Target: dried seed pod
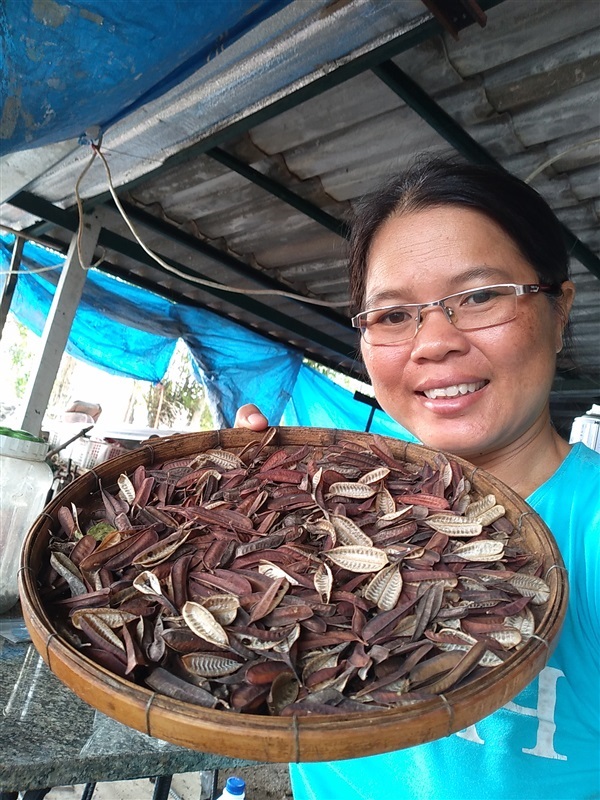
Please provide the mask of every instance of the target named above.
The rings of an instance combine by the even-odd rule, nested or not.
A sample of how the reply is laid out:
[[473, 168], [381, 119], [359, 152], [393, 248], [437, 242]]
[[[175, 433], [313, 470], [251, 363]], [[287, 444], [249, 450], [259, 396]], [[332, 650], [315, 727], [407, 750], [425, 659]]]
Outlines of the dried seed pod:
[[381, 515], [376, 522], [376, 527], [379, 529], [392, 526], [401, 519], [406, 516], [411, 516], [413, 511], [412, 505], [407, 505], [402, 508], [392, 512]]
[[329, 603], [333, 584], [333, 576], [331, 570], [327, 564], [324, 561], [317, 569], [314, 574], [313, 579], [315, 588], [320, 597], [322, 603]]
[[522, 639], [520, 632], [514, 628], [512, 629], [509, 628], [501, 630], [491, 631], [486, 635], [500, 643], [504, 648], [509, 649], [515, 647], [521, 643]]
[[276, 608], [279, 604], [289, 588], [289, 584], [285, 578], [281, 577], [275, 579], [270, 587], [262, 596], [252, 609], [249, 621], [251, 623], [256, 621], [264, 617]]
[[237, 615], [238, 610], [240, 607], [240, 601], [236, 596], [229, 594], [220, 594], [218, 595], [211, 595], [200, 602], [201, 605], [208, 609], [218, 623], [223, 626], [229, 625], [233, 623]]
[[505, 624], [515, 628], [520, 632], [523, 642], [529, 639], [535, 633], [535, 621], [532, 613], [529, 608], [526, 608], [522, 611], [515, 615], [505, 617], [504, 622]]
[[376, 483], [382, 480], [390, 474], [390, 469], [386, 467], [379, 467], [365, 474], [358, 479], [359, 483], [371, 484]]
[[200, 687], [192, 684], [170, 673], [166, 670], [160, 667], [156, 667], [145, 679], [145, 683], [152, 689], [157, 692], [182, 701], [192, 703], [209, 708], [213, 708], [217, 705], [218, 701], [211, 693]]
[[459, 556], [468, 561], [480, 561], [484, 562], [491, 561], [498, 561], [502, 557], [504, 550], [504, 543], [493, 540], [480, 540], [473, 542], [469, 542], [460, 545], [453, 550], [453, 554]]
[[330, 651], [329, 651], [312, 655], [305, 663], [302, 673], [302, 680], [304, 684], [310, 676], [316, 672], [329, 667], [337, 667], [339, 660], [339, 652], [340, 648], [339, 646]]
[[364, 573], [377, 571], [385, 566], [388, 562], [388, 557], [386, 552], [377, 548], [362, 546], [343, 546], [332, 549], [325, 554], [333, 563], [347, 570], [354, 572]]
[[79, 618], [79, 629], [86, 633], [93, 643], [108, 644], [113, 650], [125, 652], [125, 645], [108, 624], [105, 623], [99, 616], [92, 614], [87, 614], [84, 610]]
[[225, 648], [229, 645], [229, 640], [226, 632], [208, 609], [198, 603], [191, 601], [187, 601], [182, 609], [182, 614], [185, 621], [191, 631], [201, 638], [218, 647]]
[[352, 520], [347, 517], [331, 514], [330, 519], [336, 533], [336, 540], [342, 545], [360, 545], [368, 547], [372, 547], [373, 543], [370, 537], [365, 534]]
[[290, 585], [299, 585], [299, 581], [291, 576], [284, 570], [280, 567], [266, 560], [260, 560], [258, 567], [258, 572], [267, 576], [273, 579], [281, 578], [285, 578]]
[[255, 663], [248, 667], [245, 673], [245, 681], [250, 684], [260, 686], [271, 685], [278, 675], [289, 670], [288, 666], [282, 662], [270, 661], [264, 661]]
[[133, 585], [135, 589], [144, 594], [155, 595], [161, 595], [162, 593], [159, 579], [152, 571], [145, 571], [136, 576], [133, 582]]
[[386, 611], [393, 609], [397, 604], [402, 588], [402, 576], [398, 564], [390, 564], [378, 572], [367, 585], [364, 590], [363, 595], [366, 599], [376, 604], [381, 610]]
[[117, 482], [119, 489], [119, 495], [130, 507], [133, 503], [136, 495], [136, 491], [133, 484], [127, 475], [123, 473], [118, 477]]
[[513, 577], [509, 578], [509, 582], [516, 588], [519, 593], [525, 597], [531, 597], [531, 602], [535, 605], [542, 604], [548, 600], [550, 595], [550, 588], [546, 582], [541, 578], [523, 573], [516, 573]]
[[[442, 629], [439, 633], [443, 635], [445, 634], [450, 637], [450, 641], [437, 643], [437, 647], [445, 651], [461, 650], [466, 651], [470, 650], [474, 645], [478, 643], [477, 639], [459, 630]], [[499, 666], [504, 662], [501, 659], [489, 650], [486, 649], [485, 652], [478, 662], [480, 666], [488, 667]]]
[[189, 535], [189, 530], [182, 532], [178, 530], [172, 534], [152, 545], [133, 558], [132, 563], [144, 567], [153, 567], [165, 561], [185, 542]]
[[284, 708], [294, 702], [298, 696], [300, 687], [297, 677], [290, 669], [282, 672], [275, 677], [268, 695], [267, 701], [267, 705], [271, 714], [275, 715], [279, 715]]
[[396, 510], [395, 500], [389, 491], [383, 485], [379, 490], [376, 497], [376, 509], [380, 517], [387, 514], [393, 514]]
[[505, 510], [504, 506], [498, 504], [476, 516], [476, 521], [484, 527], [492, 524], [501, 518], [505, 516]]
[[481, 534], [483, 527], [480, 523], [467, 521], [461, 518], [455, 517], [455, 521], [449, 522], [439, 522], [433, 517], [429, 517], [424, 520], [427, 525], [435, 530], [454, 537], [461, 538], [473, 537]]
[[120, 627], [135, 620], [136, 615], [116, 609], [102, 608], [94, 608], [75, 610], [71, 616], [71, 621], [75, 628], [81, 629], [80, 623], [83, 614], [88, 619], [93, 616], [96, 619], [100, 619], [111, 629]]
[[52, 552], [50, 556], [50, 564], [61, 577], [66, 581], [73, 596], [85, 595], [88, 591], [79, 568], [73, 563], [69, 557], [60, 552]]
[[469, 519], [476, 519], [482, 514], [496, 505], [496, 498], [494, 494], [489, 494], [476, 501], [470, 503], [465, 510], [465, 516]]
[[191, 465], [199, 466], [207, 461], [209, 461], [227, 471], [239, 468], [245, 468], [244, 464], [238, 456], [226, 450], [207, 450], [198, 456]]
[[346, 497], [354, 499], [365, 499], [373, 496], [377, 492], [376, 488], [364, 483], [340, 482], [331, 485], [329, 491], [328, 497], [338, 496], [342, 497]]
[[185, 654], [181, 656], [181, 661], [188, 672], [201, 677], [212, 678], [221, 677], [235, 673], [241, 666], [240, 661], [214, 653], [206, 653], [198, 652], [196, 653]]

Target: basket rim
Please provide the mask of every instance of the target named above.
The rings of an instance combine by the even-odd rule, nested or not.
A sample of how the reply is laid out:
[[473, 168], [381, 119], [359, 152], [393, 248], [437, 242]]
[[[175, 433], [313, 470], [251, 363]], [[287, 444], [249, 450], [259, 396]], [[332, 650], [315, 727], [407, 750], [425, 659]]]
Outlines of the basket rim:
[[[115, 477], [134, 460], [138, 467], [160, 462], [160, 457], [175, 444], [182, 457], [216, 447], [244, 446], [262, 435], [243, 429], [179, 434], [153, 442], [103, 463], [78, 478], [51, 501], [29, 531], [23, 547], [19, 581], [24, 616], [34, 644], [51, 670], [85, 701], [98, 708], [90, 697], [90, 685], [102, 684], [109, 695], [118, 695], [113, 709], [99, 709], [138, 730], [189, 747], [189, 735], [196, 735], [198, 727], [210, 721], [218, 730], [221, 726], [231, 740], [231, 730], [237, 728], [241, 737], [259, 737], [265, 725], [273, 736], [288, 738], [286, 756], [281, 755], [281, 747], [271, 749], [262, 742], [248, 753], [248, 744], [226, 741], [221, 749], [211, 750], [220, 754], [254, 760], [287, 761], [314, 760], [314, 737], [346, 734], [359, 727], [378, 727], [383, 731], [407, 725], [416, 717], [437, 716], [437, 738], [465, 727], [464, 718], [475, 699], [501, 686], [506, 701], [518, 693], [544, 666], [556, 641], [566, 611], [568, 584], [561, 556], [551, 532], [522, 498], [495, 478], [461, 458], [444, 453], [462, 466], [465, 474], [477, 486], [497, 486], [521, 513], [520, 521], [545, 543], [554, 568], [548, 576], [553, 602], [549, 601], [537, 627], [537, 636], [509, 656], [501, 666], [489, 669], [484, 675], [438, 697], [416, 701], [411, 706], [340, 714], [290, 717], [244, 714], [218, 709], [208, 709], [161, 695], [111, 672], [87, 657], [62, 637], [48, 616], [37, 589], [33, 550], [40, 537], [48, 537], [52, 526], [56, 524], [58, 511], [75, 487], [84, 494], [93, 495], [102, 481]], [[271, 445], [287, 447], [298, 433], [317, 444], [336, 442], [349, 438], [355, 440], [373, 439], [373, 434], [318, 428], [279, 428]], [[382, 436], [398, 459], [422, 463], [440, 451]], [[171, 716], [184, 721], [185, 736], [166, 737], [164, 728]], [[79, 669], [85, 678], [84, 687], [70, 685]], [[137, 724], [133, 724], [130, 715], [132, 702], [138, 709]], [[523, 676], [521, 683], [507, 686], [520, 671]], [[127, 710], [119, 709], [123, 695], [127, 696]], [[471, 724], [500, 706], [495, 707], [467, 723]], [[461, 727], [453, 727], [457, 709]], [[386, 750], [378, 749], [355, 755], [368, 755]], [[143, 720], [138, 710], [143, 708]], [[205, 743], [198, 749], [207, 749]]]

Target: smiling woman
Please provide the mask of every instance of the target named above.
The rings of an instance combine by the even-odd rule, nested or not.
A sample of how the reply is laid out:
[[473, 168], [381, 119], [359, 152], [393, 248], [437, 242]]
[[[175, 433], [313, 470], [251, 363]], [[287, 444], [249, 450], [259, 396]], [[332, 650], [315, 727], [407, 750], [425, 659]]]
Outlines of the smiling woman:
[[[569, 573], [571, 592], [563, 634], [544, 671], [514, 701], [464, 732], [418, 747], [374, 757], [324, 764], [291, 765], [294, 796], [298, 800], [376, 800], [383, 785], [393, 786], [403, 800], [477, 800], [481, 798], [585, 798], [599, 792], [600, 698], [599, 636], [600, 578], [600, 456], [579, 443], [572, 448], [553, 430], [548, 400], [575, 290], [568, 276], [568, 257], [557, 219], [538, 193], [506, 172], [475, 166], [428, 160], [388, 184], [358, 207], [351, 238], [350, 271], [354, 324], [361, 330], [361, 352], [381, 407], [428, 446], [457, 454], [490, 472], [524, 497], [553, 531]], [[237, 424], [258, 430], [267, 425], [256, 406], [246, 406], [238, 411]]]

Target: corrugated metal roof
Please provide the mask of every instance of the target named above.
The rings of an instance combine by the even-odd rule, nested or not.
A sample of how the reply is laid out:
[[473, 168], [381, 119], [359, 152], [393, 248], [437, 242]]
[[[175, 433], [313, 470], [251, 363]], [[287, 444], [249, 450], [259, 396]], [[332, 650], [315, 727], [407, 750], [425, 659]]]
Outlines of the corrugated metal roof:
[[[548, 201], [562, 221], [589, 250], [586, 267], [573, 258], [573, 275], [578, 291], [573, 318], [581, 374], [567, 373], [556, 384], [556, 407], [560, 416], [574, 416], [597, 401], [600, 384], [600, 168], [600, 5], [586, 0], [509, 0], [487, 4], [487, 27], [472, 25], [461, 31], [457, 41], [434, 22], [419, 0], [355, 0], [332, 3], [301, 0], [269, 21], [273, 33], [269, 47], [253, 52], [251, 33], [167, 96], [108, 130], [102, 145], [122, 197], [133, 210], [146, 243], [196, 274], [233, 286], [251, 288], [274, 283], [337, 305], [329, 311], [281, 297], [224, 298], [142, 262], [134, 254], [108, 250], [106, 258], [119, 273], [193, 300], [302, 349], [310, 357], [347, 372], [362, 373], [354, 357], [356, 340], [346, 318], [345, 242], [343, 238], [213, 158], [215, 145], [338, 220], [345, 219], [355, 200], [422, 152], [455, 153], [448, 141], [369, 68], [389, 58], [424, 90], [428, 96], [506, 169], [531, 183]], [[66, 242], [67, 230], [38, 220], [57, 221], [56, 214], [39, 200], [67, 209], [73, 208], [75, 183], [89, 155], [80, 148], [51, 169], [45, 169], [2, 209], [3, 224], [21, 228], [28, 226]], [[85, 179], [84, 196], [106, 204], [106, 179], [98, 163]], [[106, 210], [106, 228], [132, 239], [115, 211]], [[218, 263], [218, 253], [231, 257], [227, 263]], [[216, 248], [207, 255], [205, 244]]]

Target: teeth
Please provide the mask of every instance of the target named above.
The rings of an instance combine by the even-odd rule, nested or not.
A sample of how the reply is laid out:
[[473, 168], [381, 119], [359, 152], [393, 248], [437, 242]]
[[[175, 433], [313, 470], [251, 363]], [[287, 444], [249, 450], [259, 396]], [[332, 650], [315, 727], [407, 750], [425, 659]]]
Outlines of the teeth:
[[455, 397], [459, 395], [463, 395], [474, 392], [480, 389], [485, 385], [485, 381], [481, 381], [476, 383], [463, 383], [456, 385], [447, 386], [442, 388], [429, 389], [424, 391], [425, 396], [430, 399], [434, 399], [438, 397]]

